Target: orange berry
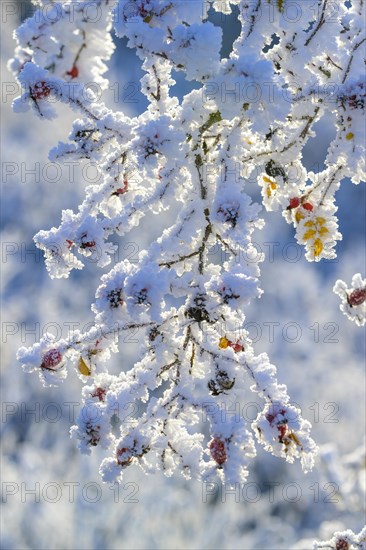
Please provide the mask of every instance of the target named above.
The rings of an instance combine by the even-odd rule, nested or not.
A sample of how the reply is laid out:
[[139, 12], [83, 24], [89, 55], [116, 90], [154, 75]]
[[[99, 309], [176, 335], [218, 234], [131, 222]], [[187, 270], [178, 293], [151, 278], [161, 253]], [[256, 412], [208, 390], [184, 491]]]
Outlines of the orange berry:
[[79, 71], [76, 65], [73, 65], [72, 69], [65, 74], [69, 75], [73, 79], [77, 78], [79, 74]]

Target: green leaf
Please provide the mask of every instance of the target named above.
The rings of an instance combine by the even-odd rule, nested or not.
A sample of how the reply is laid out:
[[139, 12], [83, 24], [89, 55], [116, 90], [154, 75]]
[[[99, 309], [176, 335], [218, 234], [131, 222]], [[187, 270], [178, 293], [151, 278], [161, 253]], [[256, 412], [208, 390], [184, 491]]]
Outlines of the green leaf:
[[330, 71], [323, 68], [324, 67], [319, 66], [319, 70], [326, 76], [328, 77], [326, 78], [331, 78], [331, 73]]
[[220, 110], [210, 114], [208, 120], [202, 125], [200, 129], [200, 133], [202, 134], [205, 132], [212, 126], [216, 123], [221, 121], [222, 119]]

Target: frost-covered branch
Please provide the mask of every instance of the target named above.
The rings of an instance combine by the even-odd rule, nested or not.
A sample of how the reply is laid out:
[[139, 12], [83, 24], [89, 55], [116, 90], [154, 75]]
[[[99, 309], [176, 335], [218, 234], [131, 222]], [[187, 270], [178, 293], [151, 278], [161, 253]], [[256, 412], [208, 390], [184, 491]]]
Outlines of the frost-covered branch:
[[314, 542], [313, 550], [323, 549], [338, 550], [364, 550], [366, 547], [366, 527], [364, 527], [357, 535], [350, 529], [340, 532], [336, 532], [330, 540], [326, 541], [318, 542]]
[[[89, 186], [77, 213], [65, 209], [59, 227], [37, 233], [34, 241], [44, 252], [50, 277], [68, 277], [73, 269], [83, 269], [83, 258], [95, 257], [100, 268], [111, 264], [116, 248], [108, 237], [128, 234], [147, 215], [157, 215], [179, 204], [179, 216], [140, 254], [136, 265], [124, 259], [102, 277], [92, 308], [95, 324], [87, 333], [73, 333], [70, 338], [55, 342], [49, 334], [30, 349], [20, 348], [19, 359], [28, 371], [38, 371], [46, 384], [56, 384], [66, 376], [68, 365], [73, 365], [84, 384], [84, 407], [72, 431], [84, 453], [99, 444], [109, 452], [100, 469], [106, 482], [121, 478], [123, 468], [138, 462], [147, 473], [161, 468], [169, 476], [178, 468], [183, 474], [209, 481], [217, 474], [229, 484], [245, 478], [258, 441], [268, 451], [291, 462], [299, 457], [306, 472], [313, 466], [316, 447], [310, 436], [310, 425], [292, 405], [285, 386], [277, 383], [276, 370], [265, 353], [256, 357], [248, 332], [243, 331], [246, 304], [261, 297], [259, 258], [252, 262], [243, 261], [253, 253], [252, 234], [265, 223], [259, 216], [260, 208], [247, 193], [247, 183], [256, 174], [266, 210], [280, 210], [288, 223], [294, 226], [297, 240], [305, 246], [308, 261], [335, 257], [335, 245], [339, 238], [334, 194], [347, 176], [356, 184], [365, 179], [364, 156], [365, 85], [362, 70], [362, 2], [353, 1], [351, 6], [341, 5], [330, 38], [325, 25], [326, 2], [319, 2], [320, 18], [304, 6], [301, 20], [295, 24], [285, 16], [285, 2], [230, 2], [238, 5], [241, 31], [228, 58], [220, 58], [222, 31], [207, 20], [204, 2], [174, 2], [170, 0], [54, 1], [51, 14], [40, 9], [18, 29], [16, 54], [10, 65], [22, 86], [23, 93], [13, 104], [17, 113], [32, 108], [42, 119], [55, 117], [59, 100], [78, 113], [67, 143], [60, 143], [49, 155], [57, 162], [88, 159], [98, 164], [104, 177], [101, 184]], [[111, 29], [143, 60], [142, 90], [150, 102], [146, 112], [134, 118], [108, 108], [85, 87], [91, 81], [106, 88], [105, 63], [113, 52]], [[315, 133], [314, 126], [330, 113], [335, 121], [335, 135], [321, 171], [311, 173], [302, 163], [302, 149]], [[115, 376], [108, 372], [109, 353], [118, 351], [119, 335], [132, 328], [140, 330], [140, 361]], [[248, 386], [261, 400], [261, 410], [251, 426], [230, 411], [231, 404], [248, 399]], [[201, 83], [201, 89], [188, 92], [181, 102], [172, 93], [173, 71], [183, 71], [187, 80]], [[209, 252], [215, 248], [230, 253], [221, 265], [213, 262]], [[121, 414], [131, 402], [139, 413], [127, 423], [121, 420]], [[116, 415], [122, 422], [118, 438], [111, 427]], [[226, 12], [230, 4], [212, 2], [214, 10]], [[84, 413], [91, 406], [98, 412], [92, 418]], [[331, 91], [326, 86], [330, 78], [334, 85]], [[277, 40], [269, 47], [271, 35]], [[209, 435], [203, 423], [209, 422]]]

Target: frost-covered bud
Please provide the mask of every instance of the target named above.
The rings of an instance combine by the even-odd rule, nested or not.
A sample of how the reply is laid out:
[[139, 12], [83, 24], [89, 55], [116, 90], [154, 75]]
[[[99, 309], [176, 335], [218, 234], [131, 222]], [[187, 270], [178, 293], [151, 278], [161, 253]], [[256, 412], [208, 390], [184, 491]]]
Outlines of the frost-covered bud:
[[123, 294], [122, 289], [113, 289], [106, 294], [107, 299], [111, 308], [117, 308], [122, 305], [123, 305], [124, 301], [122, 295], [123, 297]]
[[217, 216], [220, 221], [231, 224], [232, 228], [236, 226], [239, 215], [240, 204], [236, 201], [229, 201], [224, 203], [218, 208], [217, 212]]
[[193, 301], [193, 305], [187, 308], [185, 315], [189, 318], [199, 323], [205, 321], [210, 323], [210, 316], [206, 308], [206, 303], [207, 297], [203, 294], [199, 293], [194, 297]]
[[99, 401], [105, 401], [106, 393], [107, 393], [106, 389], [99, 387], [98, 386], [92, 394], [91, 392], [91, 397], [97, 397]]
[[235, 378], [231, 379], [227, 372], [223, 370], [218, 370], [214, 379], [212, 379], [208, 382], [208, 386], [211, 392], [214, 396], [220, 395], [222, 393], [226, 393], [227, 391], [232, 389], [235, 383]]
[[100, 430], [101, 426], [98, 424], [94, 424], [90, 422], [87, 422], [85, 426], [86, 440], [87, 444], [91, 446], [97, 446], [100, 440]]

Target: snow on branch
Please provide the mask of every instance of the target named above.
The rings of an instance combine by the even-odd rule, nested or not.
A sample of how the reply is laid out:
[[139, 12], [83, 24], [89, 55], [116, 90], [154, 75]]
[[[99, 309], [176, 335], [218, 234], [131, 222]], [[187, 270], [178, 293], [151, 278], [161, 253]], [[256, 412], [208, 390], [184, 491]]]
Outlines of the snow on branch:
[[336, 532], [333, 537], [329, 540], [320, 542], [316, 541], [313, 546], [313, 550], [325, 549], [334, 550], [364, 550], [366, 547], [366, 526], [357, 534], [350, 529], [340, 532]]

